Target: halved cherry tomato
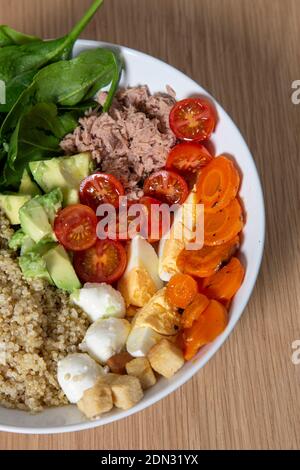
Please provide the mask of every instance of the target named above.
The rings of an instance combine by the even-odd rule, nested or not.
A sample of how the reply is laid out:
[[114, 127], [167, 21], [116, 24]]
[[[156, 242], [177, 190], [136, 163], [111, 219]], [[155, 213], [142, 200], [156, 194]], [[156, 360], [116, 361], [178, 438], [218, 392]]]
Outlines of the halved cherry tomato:
[[166, 164], [166, 169], [176, 171], [185, 174], [196, 173], [202, 168], [208, 164], [213, 158], [205, 146], [199, 143], [195, 142], [182, 142], [171, 149]]
[[[127, 218], [123, 221], [119, 215], [117, 221], [116, 239], [121, 240], [131, 240], [137, 233], [148, 240], [148, 242], [153, 243], [161, 239], [163, 234], [162, 220], [163, 214], [158, 211], [157, 218], [152, 210], [152, 206], [156, 206], [158, 208], [162, 202], [148, 196], [143, 196], [140, 200], [134, 201], [127, 201]], [[136, 214], [130, 215], [130, 208], [135, 204], [139, 205], [139, 209]], [[140, 222], [137, 224], [133, 224], [138, 217]], [[157, 223], [157, 227], [152, 226]], [[154, 217], [152, 220], [152, 214]], [[113, 236], [108, 238], [114, 238]]]
[[186, 274], [175, 274], [170, 280], [167, 286], [166, 291], [166, 297], [169, 303], [174, 306], [178, 308], [186, 308], [194, 299], [198, 292], [198, 286], [196, 281], [190, 276]]
[[179, 175], [177, 173], [165, 170], [160, 170], [149, 177], [145, 180], [144, 185], [144, 191], [145, 195], [150, 196], [156, 198], [162, 202], [166, 203], [170, 205], [175, 204], [182, 204], [186, 199], [188, 195], [188, 188], [187, 184], [183, 178]]
[[91, 247], [96, 243], [97, 237], [96, 231], [97, 223], [97, 218], [94, 212], [90, 207], [80, 204], [71, 205], [61, 210], [56, 217], [54, 223], [54, 232], [59, 242], [66, 248], [73, 251], [80, 251], [85, 250]]
[[125, 270], [127, 262], [127, 257], [125, 249], [120, 242], [106, 239], [108, 240], [97, 240], [96, 244], [91, 248], [85, 251], [75, 253], [73, 261], [75, 270], [81, 281], [86, 282], [99, 283], [103, 282], [111, 284], [118, 280], [121, 277]]
[[144, 235], [147, 231], [148, 215], [146, 207], [142, 206], [143, 210], [141, 211], [136, 211], [136, 213], [130, 213], [130, 208], [136, 204], [140, 204], [139, 200], [127, 200], [127, 214], [121, 218], [120, 212], [117, 219], [116, 228], [116, 240], [126, 241], [132, 239], [135, 235], [140, 234], [144, 237]]
[[99, 205], [104, 203], [113, 205], [116, 209], [119, 205], [119, 197], [124, 195], [125, 193], [124, 189], [120, 181], [112, 175], [98, 172], [89, 176], [83, 180], [80, 186], [80, 199], [81, 203], [90, 206], [96, 212]]
[[[161, 239], [163, 235], [163, 223], [162, 218], [163, 216], [161, 212], [157, 213], [157, 217], [156, 217], [152, 208], [157, 208], [161, 205], [160, 201], [154, 198], [147, 196], [143, 196], [139, 201], [140, 204], [144, 205], [147, 210], [147, 217], [148, 221], [147, 226], [147, 237], [149, 243], [154, 243]], [[155, 228], [154, 224], [157, 225]]]
[[193, 141], [202, 141], [208, 139], [214, 130], [216, 122], [214, 113], [212, 108], [208, 101], [198, 98], [188, 98], [175, 104], [170, 113], [170, 126], [176, 137], [182, 140]]

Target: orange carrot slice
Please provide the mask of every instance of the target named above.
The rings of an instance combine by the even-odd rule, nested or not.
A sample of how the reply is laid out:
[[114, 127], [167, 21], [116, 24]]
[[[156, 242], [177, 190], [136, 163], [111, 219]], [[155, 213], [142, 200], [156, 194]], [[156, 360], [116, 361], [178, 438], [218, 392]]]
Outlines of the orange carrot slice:
[[208, 306], [194, 323], [191, 328], [184, 330], [184, 337], [185, 343], [184, 352], [184, 356], [186, 360], [192, 359], [201, 347], [215, 340], [225, 329], [228, 323], [228, 316], [226, 308], [222, 304], [215, 300], [211, 300]]
[[178, 308], [186, 308], [194, 299], [198, 292], [198, 284], [190, 275], [186, 274], [175, 274], [170, 280], [167, 286], [166, 291], [166, 297], [170, 304]]
[[212, 275], [219, 269], [220, 265], [231, 257], [237, 249], [239, 245], [239, 237], [237, 236], [220, 246], [205, 246], [199, 250], [183, 250], [179, 255], [177, 259], [177, 268], [183, 273], [189, 274], [197, 277], [204, 278]]
[[217, 299], [223, 301], [230, 300], [236, 293], [239, 289], [243, 281], [245, 272], [244, 268], [238, 258], [233, 257], [228, 264], [221, 269], [213, 275], [207, 278], [203, 279], [202, 284], [203, 292], [210, 298]]
[[194, 322], [194, 321], [198, 319], [203, 312], [208, 306], [210, 301], [209, 300], [206, 296], [200, 293], [198, 293], [191, 304], [185, 308], [185, 309], [181, 318], [182, 327], [185, 328], [190, 328]]
[[243, 229], [243, 219], [241, 206], [236, 198], [231, 201], [229, 205], [215, 213], [209, 213], [204, 215], [204, 243], [209, 246], [220, 245], [230, 240], [238, 234]]
[[233, 162], [228, 158], [224, 156], [220, 156], [211, 161], [200, 173], [196, 185], [197, 194], [198, 198], [198, 202], [204, 204], [205, 210], [208, 213], [216, 212], [225, 207], [236, 197], [240, 183], [240, 176]]

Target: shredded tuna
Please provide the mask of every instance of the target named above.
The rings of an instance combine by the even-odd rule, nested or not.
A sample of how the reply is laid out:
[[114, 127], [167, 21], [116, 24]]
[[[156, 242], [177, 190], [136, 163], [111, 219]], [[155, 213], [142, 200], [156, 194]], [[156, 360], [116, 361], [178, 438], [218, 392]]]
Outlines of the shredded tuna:
[[[61, 143], [62, 149], [69, 155], [77, 152], [90, 151], [98, 166], [101, 171], [112, 174], [122, 181], [129, 198], [136, 199], [143, 195], [142, 187], [144, 179], [151, 173], [160, 169], [164, 166], [168, 152], [175, 143], [176, 139], [169, 126], [169, 117], [170, 111], [175, 102], [175, 92], [167, 86], [167, 93], [158, 93], [151, 95], [147, 86], [140, 87], [121, 89], [117, 94], [109, 113], [98, 114], [93, 112], [79, 120], [79, 125], [72, 134], [67, 135]], [[103, 104], [106, 96], [103, 92], [98, 95], [99, 104]]]

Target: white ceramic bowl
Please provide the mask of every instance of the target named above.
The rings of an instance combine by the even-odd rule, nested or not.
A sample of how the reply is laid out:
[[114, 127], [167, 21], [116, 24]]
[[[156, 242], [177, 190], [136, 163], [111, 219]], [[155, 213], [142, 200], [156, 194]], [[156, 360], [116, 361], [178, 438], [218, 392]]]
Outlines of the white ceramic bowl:
[[[263, 251], [265, 227], [264, 201], [260, 182], [254, 162], [249, 150], [237, 127], [219, 104], [214, 100], [219, 119], [216, 131], [213, 136], [212, 140], [217, 155], [223, 153], [230, 154], [235, 158], [243, 176], [240, 194], [246, 213], [246, 223], [243, 233], [242, 254], [246, 269], [245, 279], [233, 302], [230, 313], [230, 320], [225, 332], [211, 344], [201, 350], [195, 359], [185, 365], [172, 379], [168, 380], [161, 378], [156, 385], [147, 391], [142, 401], [130, 410], [126, 411], [115, 410], [95, 421], [86, 421], [75, 406], [49, 409], [39, 414], [34, 415], [21, 411], [0, 408], [0, 430], [11, 432], [43, 434], [76, 431], [95, 427], [121, 419], [139, 411], [151, 405], [172, 392], [183, 384], [199, 371], [218, 350], [231, 332], [246, 306], [254, 286], [260, 267]], [[137, 51], [123, 47], [91, 41], [80, 40], [76, 44], [74, 51], [74, 56], [83, 50], [99, 46], [116, 47], [122, 52], [126, 66], [121, 85], [149, 84], [151, 92], [164, 91], [167, 84], [171, 85], [177, 93], [177, 98], [181, 99], [199, 94], [209, 96], [207, 92], [192, 80], [176, 69], [152, 57]]]

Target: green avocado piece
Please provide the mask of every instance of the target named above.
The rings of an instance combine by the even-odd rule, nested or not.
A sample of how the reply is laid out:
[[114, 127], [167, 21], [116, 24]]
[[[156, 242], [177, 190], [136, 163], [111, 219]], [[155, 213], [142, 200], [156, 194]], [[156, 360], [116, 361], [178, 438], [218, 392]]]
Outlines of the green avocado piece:
[[13, 250], [14, 251], [21, 250], [20, 252], [21, 256], [34, 247], [35, 243], [22, 229], [19, 229], [12, 237], [9, 241], [9, 248]]
[[52, 285], [54, 284], [52, 279], [48, 272], [46, 262], [44, 257], [47, 252], [56, 246], [56, 243], [45, 243], [42, 241], [36, 244], [19, 258], [19, 264], [25, 278], [41, 278], [46, 280]]
[[27, 237], [27, 235], [22, 231], [24, 230], [20, 229], [16, 231], [9, 241], [8, 245], [11, 250], [16, 251], [21, 248], [23, 242], [25, 237]]
[[38, 242], [43, 239], [45, 241], [57, 241], [54, 233], [52, 227], [56, 213], [61, 209], [63, 197], [62, 193], [60, 189], [56, 189], [51, 192], [42, 196], [36, 196], [21, 207], [19, 213], [21, 226], [23, 230], [33, 241]]
[[62, 208], [63, 196], [61, 189], [57, 188], [48, 193], [38, 197], [39, 202], [47, 213], [50, 222], [52, 226], [56, 215], [58, 211]]
[[31, 195], [15, 194], [0, 194], [0, 207], [5, 213], [7, 217], [12, 225], [19, 225], [20, 223], [19, 213], [19, 209], [31, 199]]
[[32, 181], [26, 168], [23, 173], [19, 190], [19, 194], [25, 194], [30, 195], [33, 197], [37, 195], [41, 195], [41, 191], [35, 182]]
[[62, 245], [57, 245], [57, 246], [48, 251], [43, 257], [44, 261], [45, 259], [47, 269], [55, 285], [59, 288], [67, 291], [71, 293], [75, 290], [80, 288], [81, 284], [77, 276], [67, 252]]
[[22, 255], [25, 254], [35, 246], [35, 243], [27, 234], [24, 238], [21, 248], [20, 254]]
[[93, 169], [92, 158], [91, 153], [87, 152], [69, 157], [60, 157], [42, 161], [31, 162], [29, 165], [33, 177], [40, 187], [47, 193], [55, 188], [59, 188], [62, 190], [64, 198], [64, 206], [79, 203], [79, 188], [81, 181], [89, 175]]

